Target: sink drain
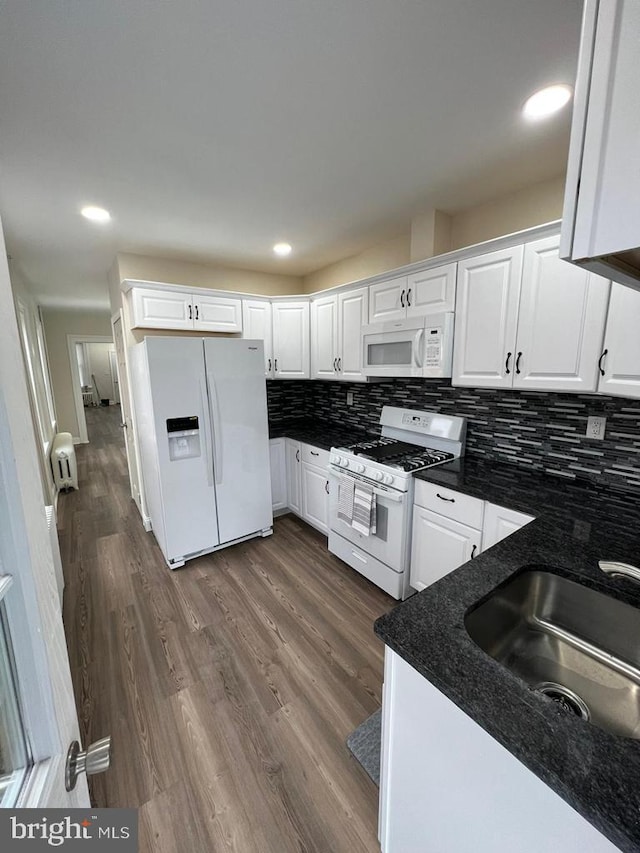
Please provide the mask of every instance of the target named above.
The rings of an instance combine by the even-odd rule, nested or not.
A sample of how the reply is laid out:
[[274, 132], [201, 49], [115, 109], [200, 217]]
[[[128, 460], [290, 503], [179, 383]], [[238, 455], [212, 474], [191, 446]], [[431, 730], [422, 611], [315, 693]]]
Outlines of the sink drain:
[[584, 701], [576, 694], [564, 686], [553, 682], [543, 682], [535, 687], [534, 690], [546, 696], [559, 705], [565, 711], [587, 721], [590, 719], [590, 712], [588, 707]]

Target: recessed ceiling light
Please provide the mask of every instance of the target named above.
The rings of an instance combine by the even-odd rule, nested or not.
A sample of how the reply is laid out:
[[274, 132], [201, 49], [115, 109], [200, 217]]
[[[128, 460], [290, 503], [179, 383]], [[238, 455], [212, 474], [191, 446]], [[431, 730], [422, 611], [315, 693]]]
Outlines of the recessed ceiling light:
[[292, 247], [289, 243], [281, 242], [283, 243], [278, 243], [273, 246], [273, 250], [276, 255], [283, 257], [287, 256], [292, 252]]
[[81, 215], [91, 221], [103, 223], [108, 222], [111, 218], [110, 212], [103, 208], [96, 206], [86, 206], [81, 209]]
[[559, 84], [544, 88], [536, 92], [528, 98], [523, 107], [523, 113], [526, 118], [531, 119], [536, 119], [543, 118], [559, 110], [570, 100], [572, 93], [571, 87], [563, 84]]

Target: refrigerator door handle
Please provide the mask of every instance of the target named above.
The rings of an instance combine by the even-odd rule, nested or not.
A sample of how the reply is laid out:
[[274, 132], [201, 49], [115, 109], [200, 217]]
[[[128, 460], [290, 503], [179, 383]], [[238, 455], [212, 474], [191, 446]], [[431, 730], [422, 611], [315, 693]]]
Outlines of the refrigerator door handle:
[[208, 396], [205, 379], [201, 379], [200, 384], [200, 390], [203, 413], [204, 439], [204, 447], [205, 465], [207, 473], [207, 484], [212, 488], [214, 484], [212, 461], [209, 456], [212, 443], [210, 431]]
[[220, 415], [215, 380], [211, 374], [207, 372], [207, 386], [209, 390], [209, 410], [212, 432], [212, 442], [214, 461], [214, 474], [216, 485], [222, 482], [223, 467], [222, 458], [222, 430], [220, 420]]

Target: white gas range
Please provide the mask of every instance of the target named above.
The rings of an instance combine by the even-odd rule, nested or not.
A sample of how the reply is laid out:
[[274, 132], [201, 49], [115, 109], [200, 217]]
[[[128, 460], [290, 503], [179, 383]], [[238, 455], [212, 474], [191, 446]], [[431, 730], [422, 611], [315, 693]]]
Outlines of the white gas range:
[[[346, 447], [332, 447], [329, 468], [331, 479], [328, 549], [395, 598], [403, 599], [414, 592], [409, 583], [409, 571], [414, 472], [451, 461], [464, 455], [466, 432], [466, 419], [432, 412], [384, 406], [380, 418], [381, 436]], [[375, 528], [368, 535], [358, 531], [340, 510], [339, 501], [340, 489], [352, 483], [363, 484], [367, 491], [372, 490], [375, 502]]]

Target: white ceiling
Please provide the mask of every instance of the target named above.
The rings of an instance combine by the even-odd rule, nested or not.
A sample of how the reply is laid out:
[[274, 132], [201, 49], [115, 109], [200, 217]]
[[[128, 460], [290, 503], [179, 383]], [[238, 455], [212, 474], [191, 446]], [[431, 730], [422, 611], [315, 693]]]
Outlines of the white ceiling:
[[[570, 111], [534, 127], [523, 122], [519, 110], [526, 97], [541, 85], [574, 80], [581, 10], [578, 0], [227, 0], [0, 0], [0, 212], [14, 265], [42, 301], [106, 304], [106, 272], [117, 250], [229, 263], [261, 270], [304, 274], [406, 229], [413, 213], [434, 206], [451, 212], [562, 172], [566, 158]], [[86, 202], [107, 206], [115, 220], [106, 228], [84, 221], [77, 212]], [[278, 239], [292, 242], [295, 252], [286, 260], [273, 258], [271, 247]]]

